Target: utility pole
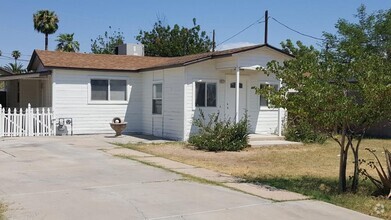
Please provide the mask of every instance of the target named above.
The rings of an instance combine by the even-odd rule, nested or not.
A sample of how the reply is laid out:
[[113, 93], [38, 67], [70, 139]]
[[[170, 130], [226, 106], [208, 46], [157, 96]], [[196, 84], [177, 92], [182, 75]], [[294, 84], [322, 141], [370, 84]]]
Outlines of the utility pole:
[[212, 52], [215, 52], [216, 47], [215, 49], [216, 46], [215, 35], [215, 29], [213, 29], [212, 42]]
[[269, 17], [268, 14], [268, 10], [266, 10], [265, 13], [265, 31], [264, 40], [264, 44], [268, 44], [268, 21]]

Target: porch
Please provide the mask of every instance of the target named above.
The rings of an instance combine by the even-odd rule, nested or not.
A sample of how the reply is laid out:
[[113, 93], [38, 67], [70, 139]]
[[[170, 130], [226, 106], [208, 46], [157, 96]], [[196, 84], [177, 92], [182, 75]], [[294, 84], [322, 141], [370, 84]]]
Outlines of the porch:
[[[249, 65], [221, 67], [216, 65], [209, 69], [202, 68], [206, 76], [190, 75], [189, 78], [193, 78], [193, 94], [193, 111], [191, 119], [198, 118], [201, 109], [208, 120], [208, 115], [219, 113], [220, 118], [237, 122], [243, 117], [246, 112], [249, 120], [250, 126], [249, 130], [251, 134], [269, 135], [277, 137], [281, 137], [283, 132], [283, 125], [285, 120], [286, 112], [284, 109], [272, 107], [266, 98], [255, 93], [254, 87], [259, 87], [265, 85], [273, 86], [277, 89], [281, 87], [281, 82], [273, 76], [268, 76], [263, 73], [261, 65]], [[190, 134], [197, 132], [197, 127], [192, 125]], [[200, 71], [195, 68], [187, 70], [192, 73]]]

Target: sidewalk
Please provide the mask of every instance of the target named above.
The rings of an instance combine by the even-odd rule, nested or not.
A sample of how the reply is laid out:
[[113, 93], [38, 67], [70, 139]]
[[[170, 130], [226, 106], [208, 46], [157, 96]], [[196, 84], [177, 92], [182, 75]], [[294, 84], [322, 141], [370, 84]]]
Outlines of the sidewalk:
[[288, 201], [305, 200], [310, 198], [300, 194], [283, 190], [277, 189], [276, 188], [264, 185], [258, 185], [250, 183], [245, 183], [243, 179], [238, 178], [228, 175], [202, 168], [197, 167], [174, 161], [152, 155], [129, 149], [125, 148], [115, 148], [104, 151], [110, 154], [116, 156], [126, 157], [137, 161], [156, 166], [164, 168], [180, 174], [189, 175], [198, 178], [213, 182], [217, 184], [221, 185], [240, 191], [250, 194], [258, 196], [262, 198], [268, 199], [276, 201]]

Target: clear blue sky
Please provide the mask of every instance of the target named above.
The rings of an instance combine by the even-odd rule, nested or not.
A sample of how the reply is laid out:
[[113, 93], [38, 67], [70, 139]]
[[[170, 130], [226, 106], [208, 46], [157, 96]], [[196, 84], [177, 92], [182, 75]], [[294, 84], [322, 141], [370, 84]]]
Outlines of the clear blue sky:
[[[46, 9], [55, 11], [60, 19], [58, 31], [49, 37], [49, 49], [53, 50], [55, 46], [55, 37], [61, 33], [75, 33], [75, 39], [80, 42], [81, 52], [90, 52], [90, 40], [96, 38], [111, 26], [115, 29], [119, 28], [124, 34], [127, 42], [136, 42], [135, 37], [140, 29], [150, 30], [157, 17], [164, 17], [168, 25], [177, 23], [184, 26], [192, 26], [192, 18], [196, 18], [202, 29], [211, 35], [213, 29], [216, 29], [216, 40], [218, 44], [262, 17], [265, 10], [269, 10], [269, 15], [276, 18], [287, 25], [304, 33], [317, 37], [321, 37], [323, 31], [335, 33], [334, 25], [339, 18], [344, 18], [353, 21], [356, 10], [360, 4], [365, 4], [369, 13], [378, 10], [391, 8], [391, 0], [385, 0], [289, 0], [199, 0], [195, 1], [183, 0], [145, 0], [141, 1], [123, 0], [113, 1], [91, 0], [0, 0], [0, 49], [3, 53], [3, 57], [0, 57], [0, 66], [12, 61], [5, 58], [14, 50], [19, 50], [24, 55], [20, 58], [28, 61], [33, 49], [44, 49], [44, 35], [33, 30], [32, 16], [37, 10]], [[285, 39], [300, 40], [306, 44], [316, 45], [317, 41], [297, 34], [270, 20], [269, 25], [269, 43], [279, 47], [279, 43]], [[235, 46], [263, 43], [264, 29], [264, 24], [257, 24], [218, 48], [223, 49]]]

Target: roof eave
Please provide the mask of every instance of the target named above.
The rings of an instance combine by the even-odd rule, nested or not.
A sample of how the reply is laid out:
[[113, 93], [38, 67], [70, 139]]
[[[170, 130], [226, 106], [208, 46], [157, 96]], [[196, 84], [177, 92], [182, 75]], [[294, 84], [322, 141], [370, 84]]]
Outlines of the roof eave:
[[27, 68], [28, 71], [31, 71], [31, 69], [35, 60], [36, 56], [37, 58], [37, 53], [35, 49], [32, 54], [28, 65]]
[[0, 76], [0, 81], [16, 80], [18, 79], [35, 78], [39, 77], [38, 78], [50, 75], [52, 74], [52, 71], [50, 70], [47, 71], [35, 72], [26, 73], [22, 74], [17, 74], [2, 76]]
[[[13, 72], [8, 71], [8, 70], [1, 67], [0, 66], [0, 70], [2, 73], [6, 73], [3, 75], [8, 75], [6, 76], [10, 75], [13, 75]], [[1, 73], [0, 75], [1, 77]]]
[[45, 68], [52, 69], [56, 69], [73, 70], [83, 70], [87, 71], [91, 70], [98, 71], [105, 71], [122, 72], [139, 72], [139, 69], [131, 70], [133, 69], [112, 69], [94, 68], [89, 68], [73, 67], [69, 67], [53, 66], [47, 65], [49, 66], [45, 66]]

